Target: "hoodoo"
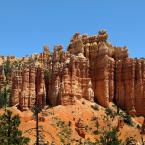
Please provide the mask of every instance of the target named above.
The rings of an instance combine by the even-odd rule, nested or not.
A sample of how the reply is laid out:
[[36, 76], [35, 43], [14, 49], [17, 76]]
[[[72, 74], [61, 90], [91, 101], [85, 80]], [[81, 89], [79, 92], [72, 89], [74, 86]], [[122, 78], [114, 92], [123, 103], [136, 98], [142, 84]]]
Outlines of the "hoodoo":
[[63, 51], [63, 47], [60, 45], [55, 46], [53, 52], [50, 52], [48, 46], [44, 46], [44, 52], [39, 54], [34, 54], [29, 57], [17, 58], [13, 56], [0, 56], [0, 89], [3, 90], [7, 81], [7, 86], [10, 90], [10, 105], [12, 106], [17, 105], [21, 110], [32, 109], [36, 104], [43, 107], [47, 104], [56, 105], [62, 104], [63, 105], [73, 105], [77, 99], [83, 98], [88, 100], [98, 102], [101, 106], [107, 107], [110, 102], [115, 102], [120, 108], [127, 110], [131, 114], [141, 115], [145, 115], [145, 68], [145, 61], [143, 58], [139, 59], [134, 58], [130, 58], [128, 54], [128, 49], [125, 47], [118, 47], [114, 46], [107, 41], [108, 35], [106, 31], [102, 30], [96, 35], [90, 36], [85, 34], [81, 36], [79, 32], [74, 34], [66, 51]]

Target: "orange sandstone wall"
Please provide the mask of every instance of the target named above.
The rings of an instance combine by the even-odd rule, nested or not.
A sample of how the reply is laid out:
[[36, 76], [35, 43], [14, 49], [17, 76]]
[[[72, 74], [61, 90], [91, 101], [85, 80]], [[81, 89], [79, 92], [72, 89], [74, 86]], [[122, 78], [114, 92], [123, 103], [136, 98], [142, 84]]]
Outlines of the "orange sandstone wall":
[[[56, 105], [60, 104], [65, 105], [71, 105], [75, 104], [76, 99], [84, 98], [91, 101], [95, 101], [106, 108], [111, 100], [116, 103], [120, 107], [127, 110], [131, 114], [145, 115], [145, 108], [144, 110], [145, 103], [145, 61], [142, 57], [142, 59], [129, 58], [128, 53], [128, 49], [125, 47], [119, 47], [113, 46], [107, 41], [108, 35], [105, 31], [100, 31], [97, 35], [90, 36], [86, 35], [81, 35], [78, 33], [74, 34], [67, 49], [67, 51], [63, 51], [63, 47], [60, 45], [55, 46], [53, 52], [50, 52], [48, 47], [44, 45], [44, 49], [43, 53], [38, 54], [34, 54], [31, 56], [20, 58], [19, 59], [12, 56], [7, 57], [1, 56], [0, 59], [0, 88], [1, 92], [4, 89], [6, 80], [8, 83], [8, 85], [11, 91], [10, 96], [10, 105], [14, 105], [18, 106], [22, 110], [30, 109], [37, 105], [43, 107], [47, 104]], [[10, 71], [6, 78], [5, 65], [6, 61], [10, 63]]]

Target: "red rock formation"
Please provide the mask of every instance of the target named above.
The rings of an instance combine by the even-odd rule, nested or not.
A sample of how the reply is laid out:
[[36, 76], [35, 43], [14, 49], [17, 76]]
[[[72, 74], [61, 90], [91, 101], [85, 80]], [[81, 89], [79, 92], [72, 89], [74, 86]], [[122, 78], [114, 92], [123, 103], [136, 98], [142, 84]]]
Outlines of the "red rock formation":
[[135, 69], [135, 63], [134, 59], [128, 58], [127, 59], [120, 61], [117, 62], [117, 65], [116, 70], [119, 66], [119, 72], [116, 73], [116, 86], [118, 86], [116, 90], [116, 98], [118, 105], [122, 106], [123, 108], [128, 110], [129, 111], [135, 111], [134, 104], [134, 85]]
[[140, 106], [144, 106], [144, 96], [145, 98], [143, 91], [144, 86], [143, 75], [144, 74], [143, 69], [144, 60], [127, 58], [127, 59], [120, 61], [120, 60], [116, 62], [116, 96], [117, 104], [121, 107], [128, 110], [131, 114], [136, 112], [139, 116], [139, 114], [143, 114], [145, 113], [143, 108]]
[[134, 84], [135, 82], [134, 91], [134, 100], [135, 104], [134, 102], [136, 110], [138, 114], [142, 114], [143, 112], [143, 110], [141, 106], [139, 105], [143, 103], [141, 102], [144, 102], [143, 97], [144, 99], [143, 94], [143, 85], [142, 74], [142, 70], [141, 66], [142, 68], [141, 60], [136, 60], [135, 69], [135, 79]]
[[23, 68], [22, 71], [22, 86], [21, 84], [22, 89], [20, 95], [20, 108], [23, 110], [27, 110], [29, 106], [30, 99], [29, 94], [29, 66], [28, 68], [27, 66]]
[[0, 91], [2, 87], [3, 89], [4, 84], [6, 77], [5, 79], [4, 67], [2, 66], [0, 66]]
[[124, 123], [123, 119], [119, 118], [118, 119], [118, 123], [116, 128], [118, 131], [123, 128], [124, 124]]
[[43, 108], [45, 106], [46, 102], [46, 98], [44, 97], [46, 97], [45, 88], [44, 76], [44, 72], [43, 68], [39, 67], [37, 68], [36, 77], [36, 104], [41, 107]]
[[[145, 108], [142, 106], [145, 106], [145, 59], [137, 59], [129, 58], [128, 53], [128, 49], [125, 47], [119, 47], [113, 46], [107, 41], [108, 35], [105, 31], [99, 31], [98, 35], [89, 36], [85, 34], [81, 36], [80, 33], [77, 33], [73, 36], [66, 52], [63, 51], [63, 47], [60, 45], [55, 45], [53, 53], [50, 53], [48, 46], [44, 46], [44, 50], [43, 53], [33, 55], [29, 57], [20, 58], [18, 59], [12, 56], [6, 57], [0, 57], [0, 84], [1, 88], [3, 87], [2, 82], [6, 81], [4, 75], [4, 68], [2, 67], [2, 63], [8, 60], [12, 66], [9, 77], [9, 86], [11, 89], [11, 105], [15, 105], [18, 104], [22, 111], [28, 108], [33, 108], [36, 104], [43, 107], [47, 104], [56, 105], [60, 104], [65, 105], [71, 105], [75, 104], [76, 99], [84, 98], [91, 101], [97, 101], [101, 106], [107, 107], [110, 101], [113, 101], [119, 106], [123, 109], [125, 109], [131, 114], [145, 114]], [[21, 66], [20, 68], [17, 66]]]
[[85, 132], [85, 127], [83, 121], [84, 120], [79, 119], [75, 124], [76, 129], [75, 127], [75, 129], [80, 137], [85, 138], [86, 133]]
[[35, 105], [36, 95], [35, 85], [36, 85], [35, 81], [36, 75], [36, 68], [33, 66], [32, 66], [28, 69], [30, 69], [29, 74], [29, 105], [28, 103], [29, 108], [31, 108]]
[[145, 134], [145, 119], [144, 117], [144, 122], [143, 122], [141, 130], [141, 134]]
[[11, 95], [10, 102], [12, 106], [15, 105], [19, 105], [19, 104], [21, 100], [20, 101], [21, 97], [20, 96], [22, 84], [22, 77], [21, 70], [17, 70], [13, 71], [12, 86]]

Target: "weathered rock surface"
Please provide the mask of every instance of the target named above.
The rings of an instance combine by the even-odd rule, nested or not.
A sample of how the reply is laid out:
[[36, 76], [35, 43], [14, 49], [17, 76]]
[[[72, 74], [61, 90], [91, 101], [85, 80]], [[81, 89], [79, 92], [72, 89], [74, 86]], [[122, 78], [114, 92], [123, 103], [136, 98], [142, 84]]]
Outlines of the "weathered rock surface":
[[56, 45], [53, 52], [50, 52], [48, 46], [44, 46], [44, 52], [39, 54], [34, 54], [29, 57], [17, 58], [13, 56], [3, 57], [5, 56], [0, 56], [0, 89], [2, 90], [6, 84], [10, 88], [11, 92], [10, 99], [10, 105], [16, 105], [22, 110], [30, 109], [37, 105], [41, 106], [42, 108], [47, 104], [56, 105], [60, 104], [65, 105], [73, 105], [77, 99], [85, 98], [90, 101], [94, 101], [98, 102], [101, 106], [107, 107], [110, 102], [114, 102], [120, 107], [127, 110], [130, 114], [145, 115], [145, 68], [145, 61], [143, 58], [139, 59], [131, 58], [128, 55], [128, 49], [125, 47], [119, 47], [113, 46], [107, 41], [108, 35], [105, 31], [99, 31], [98, 35], [88, 36], [87, 34], [81, 35], [78, 33], [74, 34], [67, 49], [67, 51], [63, 51], [63, 47], [60, 45]]

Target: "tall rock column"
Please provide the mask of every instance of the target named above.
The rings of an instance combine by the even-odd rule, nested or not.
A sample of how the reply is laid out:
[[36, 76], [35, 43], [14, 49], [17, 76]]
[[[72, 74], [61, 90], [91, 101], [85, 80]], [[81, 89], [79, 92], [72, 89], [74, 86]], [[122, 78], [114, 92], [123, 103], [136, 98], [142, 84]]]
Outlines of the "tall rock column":
[[134, 96], [135, 94], [134, 100], [135, 108], [138, 115], [141, 115], [145, 113], [144, 108], [143, 106], [145, 105], [145, 101], [144, 90], [144, 60], [142, 59], [135, 59], [136, 63], [135, 64], [135, 81]]
[[117, 62], [116, 60], [115, 71], [115, 99], [118, 106], [124, 109], [125, 109], [125, 94], [124, 96], [125, 92], [125, 89], [123, 83], [124, 85], [123, 81], [122, 77], [123, 79], [123, 68], [122, 70], [123, 65], [122, 60], [118, 60]]
[[1, 64], [0, 69], [0, 91], [3, 87], [4, 85], [4, 83], [6, 79], [3, 66]]
[[127, 59], [120, 60], [116, 62], [116, 87], [117, 85], [116, 90], [116, 99], [117, 105], [118, 105], [122, 108], [127, 109], [127, 110], [130, 114], [134, 114], [136, 113], [134, 105], [134, 87], [135, 71], [135, 63], [134, 59], [129, 58], [125, 58]]
[[107, 107], [109, 102], [109, 75], [108, 64], [109, 58], [106, 54], [104, 57], [100, 56], [101, 57], [97, 57], [96, 64], [96, 68], [95, 83], [96, 81], [95, 86], [95, 95], [96, 99], [100, 105], [105, 106], [103, 107]]
[[36, 97], [36, 93], [35, 90], [36, 92], [35, 87], [36, 87], [35, 82], [36, 74], [36, 70], [35, 66], [30, 66], [29, 70], [30, 68], [29, 79], [29, 108], [31, 108], [35, 105]]
[[62, 105], [70, 105], [74, 104], [75, 100], [74, 99], [74, 94], [72, 94], [72, 89], [71, 85], [72, 87], [70, 73], [68, 68], [67, 65], [64, 69], [63, 67], [63, 72], [61, 85], [60, 86], [60, 92], [61, 96], [60, 97], [60, 101]]
[[123, 65], [123, 80], [124, 84], [123, 84], [125, 88], [124, 87], [125, 91], [125, 104], [126, 108], [130, 114], [135, 114], [134, 101], [134, 87], [135, 71], [135, 63], [134, 59], [130, 58], [128, 58], [124, 60]]
[[115, 69], [115, 62], [113, 58], [109, 57], [109, 63], [108, 61], [109, 65], [108, 63], [109, 75], [109, 101], [112, 102], [114, 98], [114, 93], [115, 89], [113, 88], [115, 88], [114, 83], [114, 75], [115, 71], [114, 73]]
[[22, 79], [21, 74], [22, 76], [21, 72], [22, 74], [21, 70], [15, 70], [13, 71], [12, 80], [12, 87], [11, 91], [10, 104], [11, 106], [18, 105], [19, 105], [20, 98], [20, 94], [22, 85]]
[[105, 43], [106, 35], [103, 31], [102, 34], [100, 31], [99, 38], [97, 39], [98, 43], [94, 42], [89, 45], [91, 46], [89, 51], [90, 51], [89, 59], [90, 63], [90, 75], [92, 79], [92, 84], [94, 89], [94, 93], [95, 99], [99, 104], [105, 107], [108, 107], [109, 103], [109, 101], [112, 101], [114, 97], [114, 68], [115, 62], [113, 58], [109, 57], [110, 53], [109, 52], [109, 46], [108, 48], [106, 41]]
[[46, 98], [45, 87], [44, 76], [44, 72], [43, 68], [39, 67], [37, 68], [36, 79], [36, 103], [39, 107], [43, 108], [46, 104]]
[[143, 114], [145, 114], [145, 60], [143, 58], [142, 63], [142, 75], [143, 89], [143, 102], [142, 100], [143, 105], [142, 106]]
[[22, 71], [22, 90], [20, 96], [20, 106], [21, 110], [27, 110], [29, 107], [29, 101], [30, 103], [29, 98], [30, 100], [29, 93], [29, 67], [27, 66], [25, 66]]
[[49, 100], [51, 101], [49, 101], [51, 105], [55, 105], [53, 106], [58, 105], [60, 97], [59, 99], [59, 95], [60, 83], [60, 79], [59, 75], [56, 75], [54, 73], [51, 79], [51, 85], [49, 91], [50, 89], [49, 94]]

